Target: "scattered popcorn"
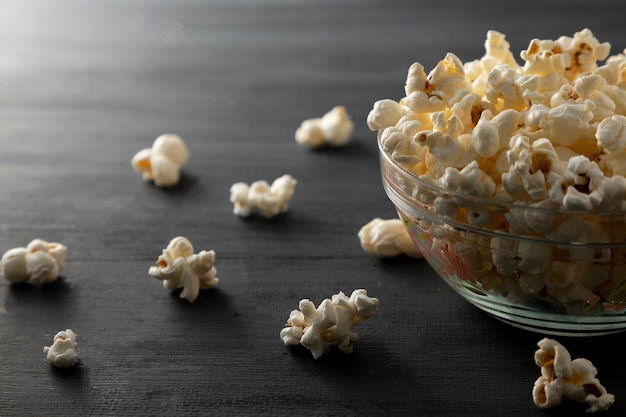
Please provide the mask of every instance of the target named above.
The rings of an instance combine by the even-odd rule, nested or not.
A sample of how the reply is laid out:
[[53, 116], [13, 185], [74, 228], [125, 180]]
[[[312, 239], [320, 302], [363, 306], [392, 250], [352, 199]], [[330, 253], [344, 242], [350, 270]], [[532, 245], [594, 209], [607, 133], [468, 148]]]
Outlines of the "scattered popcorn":
[[[626, 236], [623, 213], [626, 207], [626, 51], [609, 57], [610, 45], [598, 41], [587, 28], [571, 36], [562, 36], [555, 40], [532, 39], [526, 50], [521, 51], [522, 65], [516, 62], [504, 35], [495, 31], [488, 31], [483, 58], [465, 63], [450, 52], [427, 74], [420, 62], [412, 64], [408, 70], [403, 97], [399, 100], [383, 99], [375, 102], [367, 118], [368, 128], [377, 131], [382, 151], [407, 172], [422, 182], [416, 183], [398, 174], [397, 185], [403, 193], [417, 199], [421, 208], [459, 224], [478, 227], [486, 232], [481, 252], [469, 256], [455, 247], [467, 245], [469, 237], [459, 231], [442, 229], [438, 223], [423, 215], [408, 219], [423, 231], [424, 240], [446, 237], [445, 250], [440, 253], [441, 268], [465, 268], [471, 272], [463, 279], [457, 274], [446, 274], [508, 299], [539, 300], [551, 309], [588, 314], [605, 314], [626, 309], [626, 288], [611, 270], [621, 268], [622, 249], [556, 248], [552, 242], [599, 244], [623, 243]], [[553, 286], [550, 270], [565, 274], [564, 287]], [[603, 280], [588, 279], [587, 265], [591, 262], [602, 265], [594, 273]], [[500, 236], [521, 236], [527, 242], [505, 242]], [[567, 270], [557, 262], [569, 261]]]
[[215, 259], [215, 254], [213, 250], [209, 251], [202, 251], [196, 254], [191, 243], [187, 238], [180, 236], [172, 239], [157, 260], [155, 265], [149, 268], [149, 275], [162, 280], [165, 288], [171, 290], [183, 288], [179, 298], [185, 298], [190, 302], [194, 302], [199, 294], [199, 290], [211, 288], [216, 285], [219, 281], [216, 275], [218, 270], [214, 267]]
[[532, 392], [534, 402], [540, 409], [548, 409], [559, 405], [563, 399], [567, 399], [578, 402], [585, 402], [588, 406], [587, 413], [593, 413], [599, 411], [607, 411], [614, 403], [615, 397], [607, 392], [596, 377], [598, 371], [589, 360], [582, 358], [572, 360], [568, 350], [555, 340], [545, 338], [538, 342], [539, 349], [535, 353], [535, 362], [541, 369], [541, 376], [535, 381]]
[[336, 147], [345, 146], [350, 140], [354, 127], [353, 123], [344, 106], [336, 106], [320, 118], [306, 119], [295, 132], [295, 139], [300, 144], [312, 148], [322, 147], [324, 144]]
[[321, 128], [321, 118], [312, 118], [304, 121], [296, 131], [295, 136], [296, 141], [300, 144], [312, 148], [317, 148], [323, 146], [325, 142], [325, 138]]
[[293, 195], [297, 181], [291, 176], [286, 174], [274, 180], [271, 186], [264, 180], [260, 180], [253, 183], [249, 186], [243, 182], [239, 182], [232, 185], [230, 191], [230, 200], [234, 205], [233, 212], [242, 217], [248, 217], [254, 212], [268, 218], [274, 217], [289, 210], [289, 202]]
[[299, 310], [293, 310], [285, 326], [279, 334], [285, 345], [301, 345], [310, 350], [314, 358], [318, 359], [324, 352], [324, 343], [336, 344], [343, 353], [351, 353], [353, 349], [353, 342], [359, 341], [359, 335], [352, 331], [352, 327], [361, 323], [361, 321], [370, 317], [377, 311], [379, 304], [379, 299], [368, 297], [365, 289], [357, 289], [348, 298], [342, 291], [332, 296], [332, 298], [323, 300], [317, 308], [309, 299], [302, 299], [299, 304]]
[[47, 355], [47, 360], [57, 367], [62, 368], [69, 368], [74, 367], [78, 360], [77, 355], [77, 349], [76, 334], [71, 329], [67, 329], [64, 331], [59, 331], [54, 337], [52, 346], [45, 346], [43, 349], [43, 353]]
[[135, 171], [142, 174], [143, 178], [148, 181], [153, 181], [156, 186], [163, 187], [170, 187], [176, 185], [180, 179], [180, 172], [183, 165], [187, 162], [189, 155], [185, 144], [180, 136], [173, 134], [165, 134], [158, 137], [154, 142], [152, 148], [148, 148], [141, 150], [132, 158], [131, 163]]
[[392, 219], [384, 220], [380, 218], [375, 218], [361, 228], [358, 233], [362, 248], [367, 252], [382, 257], [393, 257], [404, 254], [411, 257], [420, 259], [422, 257], [421, 253], [410, 237], [403, 223], [398, 219]]
[[20, 283], [28, 281], [38, 285], [51, 283], [57, 280], [64, 265], [67, 249], [64, 245], [54, 242], [49, 242], [39, 239], [35, 239], [29, 243], [26, 247], [13, 248], [4, 253], [0, 262], [0, 268], [2, 273], [11, 284]]

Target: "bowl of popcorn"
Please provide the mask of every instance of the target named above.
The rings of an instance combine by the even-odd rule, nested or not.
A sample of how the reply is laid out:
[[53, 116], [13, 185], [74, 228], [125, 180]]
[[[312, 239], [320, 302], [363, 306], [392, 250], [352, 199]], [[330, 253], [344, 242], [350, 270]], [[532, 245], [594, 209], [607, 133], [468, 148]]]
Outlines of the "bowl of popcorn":
[[611, 45], [599, 42], [587, 28], [571, 36], [563, 36], [555, 40], [532, 39], [527, 49], [520, 52], [523, 63], [518, 65], [503, 34], [489, 30], [483, 58], [465, 63], [450, 52], [427, 74], [419, 62], [410, 66], [405, 86], [406, 96], [398, 101], [387, 99], [376, 101], [368, 117], [368, 127], [377, 132], [384, 189], [412, 238], [426, 260], [449, 285], [471, 303], [500, 320], [532, 331], [571, 336], [599, 335], [626, 330], [626, 54], [609, 55]]

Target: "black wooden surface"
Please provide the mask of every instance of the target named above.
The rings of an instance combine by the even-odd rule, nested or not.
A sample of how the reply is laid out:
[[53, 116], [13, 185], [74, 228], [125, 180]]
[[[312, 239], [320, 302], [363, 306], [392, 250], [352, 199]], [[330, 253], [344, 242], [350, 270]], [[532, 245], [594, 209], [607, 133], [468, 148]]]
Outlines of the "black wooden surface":
[[[504, 31], [516, 56], [533, 37], [554, 39], [588, 27], [617, 54], [626, 44], [618, 1], [536, 1], [528, 2], [359, 0], [87, 1], [4, 0], [0, 2], [0, 252], [23, 245], [36, 238], [64, 243], [69, 249], [63, 275], [55, 284], [39, 288], [0, 283], [0, 416], [92, 415], [337, 416], [499, 416], [584, 415], [585, 404], [567, 404], [546, 413], [534, 407], [530, 388], [540, 372], [532, 360], [540, 335], [509, 327], [481, 313], [452, 292], [424, 262], [401, 258], [381, 261], [362, 252], [356, 235], [360, 227], [374, 217], [392, 218], [396, 215], [381, 186], [375, 136], [366, 126], [366, 116], [376, 99], [402, 97], [407, 68], [416, 60], [429, 69], [450, 50], [464, 61], [481, 57], [487, 29]], [[331, 348], [316, 362], [307, 350], [286, 348], [277, 334], [302, 297], [318, 302], [340, 291], [348, 292], [361, 287], [380, 300], [380, 311], [356, 329], [362, 335], [351, 356]], [[219, 286], [201, 294], [195, 306], [163, 289], [147, 272], [169, 240], [178, 234], [189, 238], [197, 250], [216, 250]], [[241, 219], [233, 214], [228, 189], [236, 181], [271, 180], [287, 172], [299, 180], [289, 213], [274, 219]], [[165, 191], [145, 182], [131, 169], [130, 158], [162, 133], [181, 134], [192, 153], [179, 186]], [[575, 357], [587, 357], [598, 367], [600, 380], [618, 399], [606, 416], [626, 415], [626, 385], [623, 356], [624, 334], [586, 339], [559, 338]], [[344, 105], [356, 124], [353, 139], [346, 149], [312, 151], [296, 145], [293, 135], [301, 120], [320, 116], [336, 105]], [[78, 332], [80, 362], [76, 368], [61, 372], [46, 362], [42, 351], [57, 331], [67, 328]]]

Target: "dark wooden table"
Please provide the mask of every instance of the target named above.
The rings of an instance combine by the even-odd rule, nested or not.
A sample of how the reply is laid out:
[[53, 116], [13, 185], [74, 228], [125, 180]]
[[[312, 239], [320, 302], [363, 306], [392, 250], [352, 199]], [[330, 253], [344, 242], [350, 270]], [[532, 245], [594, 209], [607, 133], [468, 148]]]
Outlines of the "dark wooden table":
[[[58, 282], [42, 287], [0, 285], [0, 416], [92, 415], [331, 416], [559, 416], [584, 414], [585, 405], [568, 403], [547, 413], [534, 407], [531, 387], [539, 372], [532, 359], [540, 335], [519, 330], [490, 318], [461, 299], [423, 262], [402, 257], [383, 261], [362, 252], [356, 233], [373, 217], [391, 218], [396, 215], [381, 186], [375, 134], [367, 128], [366, 117], [376, 99], [402, 97], [407, 68], [416, 60], [429, 69], [450, 50], [464, 61], [481, 57], [487, 29], [505, 32], [516, 56], [533, 37], [553, 39], [589, 27], [600, 40], [612, 42], [614, 54], [626, 47], [622, 14], [616, 1], [534, 1], [517, 3], [476, 1], [288, 0], [60, 1], [6, 0], [0, 1], [0, 252], [23, 245], [37, 237], [68, 246], [67, 262]], [[278, 333], [302, 297], [318, 302], [340, 291], [348, 292], [361, 287], [380, 300], [380, 311], [356, 329], [362, 335], [351, 356], [331, 348], [317, 361], [305, 350], [286, 348]], [[220, 285], [202, 293], [194, 306], [162, 288], [147, 272], [170, 239], [182, 234], [199, 250], [216, 250]], [[299, 180], [289, 213], [273, 219], [241, 219], [233, 214], [228, 189], [237, 181], [271, 180], [287, 172]], [[145, 182], [130, 168], [130, 158], [164, 132], [182, 135], [192, 153], [179, 186], [166, 191]], [[600, 381], [618, 398], [607, 416], [626, 415], [623, 334], [585, 339], [558, 338], [575, 357], [587, 357], [598, 367]], [[294, 132], [303, 119], [320, 116], [336, 105], [345, 105], [355, 124], [353, 139], [345, 149], [311, 151], [295, 144]], [[47, 363], [42, 351], [57, 331], [68, 328], [78, 332], [79, 366], [62, 372]]]

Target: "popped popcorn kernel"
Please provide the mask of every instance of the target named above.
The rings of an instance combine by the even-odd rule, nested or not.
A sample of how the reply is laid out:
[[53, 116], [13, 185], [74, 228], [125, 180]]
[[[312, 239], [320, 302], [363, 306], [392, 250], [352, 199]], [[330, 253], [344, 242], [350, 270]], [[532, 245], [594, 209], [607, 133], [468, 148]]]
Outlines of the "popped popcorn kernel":
[[315, 118], [304, 120], [296, 131], [295, 136], [296, 142], [304, 146], [312, 148], [317, 148], [326, 145], [337, 147], [345, 146], [349, 142], [354, 129], [354, 125], [344, 106], [336, 106], [320, 118]]
[[321, 118], [314, 118], [303, 121], [296, 131], [295, 136], [296, 141], [301, 145], [313, 148], [321, 147], [325, 142], [324, 134], [321, 128]]
[[404, 115], [405, 111], [402, 105], [390, 99], [386, 99], [384, 100], [380, 100], [375, 103], [373, 108], [368, 115], [367, 119], [367, 123], [371, 130], [376, 130], [384, 129], [387, 127], [396, 125], [403, 115]]
[[608, 393], [606, 389], [596, 377], [598, 371], [589, 360], [582, 358], [572, 359], [567, 349], [553, 339], [544, 338], [538, 342], [539, 349], [534, 353], [535, 364], [541, 368], [541, 376], [535, 381], [532, 391], [533, 402], [541, 409], [549, 409], [557, 406], [565, 399], [586, 403], [588, 407], [587, 412], [592, 413], [600, 411], [607, 411], [614, 403], [615, 399], [614, 395]]
[[382, 257], [394, 257], [402, 254], [418, 259], [422, 257], [421, 253], [410, 237], [403, 223], [398, 219], [387, 219], [375, 218], [359, 229], [358, 235], [363, 250], [369, 253]]
[[304, 299], [299, 302], [299, 310], [292, 310], [285, 326], [279, 334], [285, 345], [301, 345], [310, 350], [314, 358], [318, 359], [324, 353], [324, 343], [336, 345], [343, 353], [351, 353], [353, 349], [353, 344], [359, 340], [359, 334], [352, 331], [353, 326], [360, 324], [363, 320], [369, 318], [378, 310], [379, 304], [378, 299], [367, 296], [367, 291], [363, 289], [356, 289], [348, 298], [343, 292], [333, 295], [331, 299], [324, 299], [317, 308], [310, 300]]
[[180, 180], [180, 171], [183, 165], [187, 162], [189, 155], [187, 148], [183, 140], [180, 136], [173, 134], [165, 134], [156, 138], [151, 148], [146, 148], [141, 150], [135, 154], [131, 161], [131, 165], [135, 171], [141, 174], [146, 181], [152, 181], [157, 187], [170, 187], [176, 185]]
[[13, 248], [4, 253], [0, 261], [0, 269], [5, 278], [12, 284], [27, 282], [31, 282], [37, 285], [51, 283], [57, 280], [64, 265], [67, 249], [63, 244], [55, 242], [48, 242], [41, 239], [34, 239], [25, 247]]
[[288, 211], [289, 207], [289, 203], [294, 193], [297, 180], [287, 174], [274, 180], [271, 185], [264, 180], [254, 181], [251, 185], [241, 182], [233, 184], [230, 190], [230, 201], [234, 204], [233, 212], [241, 217], [248, 217], [253, 213], [257, 213], [266, 218], [271, 218]]
[[47, 360], [55, 366], [61, 368], [70, 368], [76, 365], [78, 361], [76, 335], [71, 329], [67, 329], [64, 331], [60, 331], [54, 336], [52, 345], [43, 347], [43, 352], [46, 356]]
[[151, 266], [148, 271], [149, 275], [163, 281], [163, 285], [166, 289], [173, 290], [181, 288], [180, 298], [184, 298], [193, 303], [198, 296], [200, 290], [211, 288], [220, 283], [215, 266], [215, 254], [214, 250], [204, 251], [194, 254], [194, 249], [191, 243], [187, 238], [180, 236], [172, 239], [157, 260], [155, 265]]

